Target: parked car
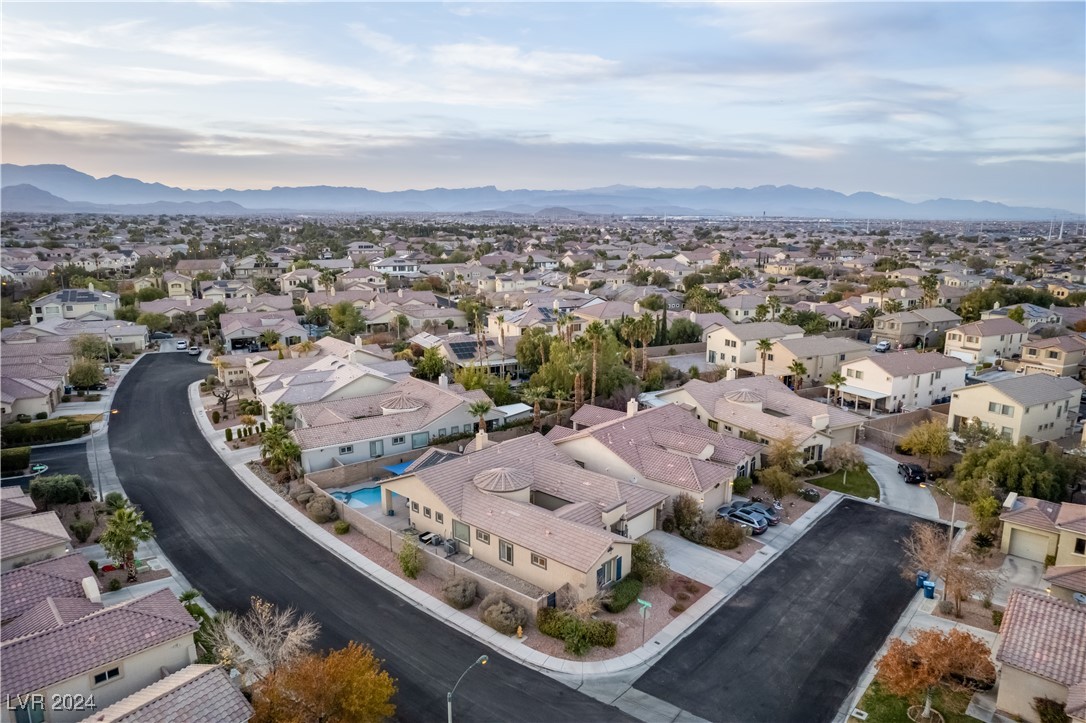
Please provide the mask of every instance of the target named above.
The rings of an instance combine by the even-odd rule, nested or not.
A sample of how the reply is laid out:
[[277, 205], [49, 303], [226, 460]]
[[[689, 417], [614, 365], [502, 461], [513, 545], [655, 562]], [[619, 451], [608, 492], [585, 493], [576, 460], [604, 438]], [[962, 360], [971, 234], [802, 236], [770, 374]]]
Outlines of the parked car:
[[770, 505], [761, 502], [747, 501], [734, 501], [731, 505], [731, 509], [736, 509], [741, 510], [746, 509], [756, 512], [766, 519], [768, 525], [772, 526], [779, 525], [781, 518], [780, 513]]
[[197, 346], [193, 346], [188, 349], [188, 354], [191, 356], [199, 356], [201, 353], [201, 349]]
[[176, 343], [176, 349], [180, 351], [181, 350], [186, 350], [188, 347], [187, 341], [183, 340], [178, 340]]
[[103, 383], [98, 383], [85, 387], [75, 387], [75, 391], [81, 393], [89, 391], [97, 392], [100, 391], [104, 391], [107, 389], [107, 385]]
[[889, 352], [891, 348], [891, 344], [888, 340], [878, 341], [874, 348], [874, 351], [881, 353]]
[[768, 528], [769, 524], [766, 518], [755, 511], [750, 509], [734, 509], [729, 506], [723, 506], [717, 509], [717, 516], [741, 525], [750, 528], [753, 535], [759, 535], [765, 532]]
[[915, 484], [919, 484], [927, 480], [927, 474], [919, 464], [911, 463], [899, 463], [898, 468], [898, 472], [903, 478], [906, 483]]
[[158, 331], [160, 332], [155, 332], [150, 335], [150, 340], [161, 340], [174, 338], [173, 337], [172, 333]]

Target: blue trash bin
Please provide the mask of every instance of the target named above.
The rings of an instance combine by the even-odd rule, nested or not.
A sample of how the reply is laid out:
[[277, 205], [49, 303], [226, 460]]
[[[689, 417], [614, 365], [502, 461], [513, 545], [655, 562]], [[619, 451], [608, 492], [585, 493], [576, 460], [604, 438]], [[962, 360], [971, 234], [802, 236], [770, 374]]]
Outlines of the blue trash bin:
[[928, 599], [934, 599], [935, 595], [936, 583], [929, 580], [923, 581], [923, 589], [924, 597]]
[[928, 580], [929, 576], [928, 572], [918, 572], [916, 580], [916, 588], [919, 589], [923, 587], [924, 582]]

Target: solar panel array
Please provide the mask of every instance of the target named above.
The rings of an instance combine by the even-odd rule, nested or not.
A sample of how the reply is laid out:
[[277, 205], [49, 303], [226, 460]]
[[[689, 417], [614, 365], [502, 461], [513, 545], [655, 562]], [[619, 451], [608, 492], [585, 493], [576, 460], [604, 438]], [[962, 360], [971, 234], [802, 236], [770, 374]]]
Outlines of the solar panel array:
[[66, 289], [59, 292], [58, 300], [67, 303], [80, 303], [95, 302], [100, 299], [100, 295], [89, 290], [71, 289]]
[[[459, 360], [471, 359], [477, 356], [477, 342], [473, 340], [469, 341], [450, 342], [449, 347]], [[488, 353], [491, 348], [496, 346], [495, 342], [488, 339], [485, 343]]]

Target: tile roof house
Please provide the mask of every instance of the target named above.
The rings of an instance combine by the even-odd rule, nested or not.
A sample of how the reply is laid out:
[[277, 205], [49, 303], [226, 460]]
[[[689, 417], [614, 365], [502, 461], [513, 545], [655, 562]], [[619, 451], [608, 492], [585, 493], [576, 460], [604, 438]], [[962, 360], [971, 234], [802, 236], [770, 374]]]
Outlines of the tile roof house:
[[[1081, 720], [1086, 714], [1086, 701], [1081, 693], [1086, 681], [1086, 606], [1065, 602], [1032, 590], [1015, 588], [1011, 593], [1002, 621], [996, 647], [995, 659], [1000, 665], [996, 711], [1009, 717], [1038, 723], [1040, 719], [1032, 704], [1035, 697], [1046, 697], [1067, 705], [1066, 713]], [[1075, 689], [1076, 695], [1072, 697], [1069, 692]]]
[[1046, 339], [1039, 339], [1023, 342], [1020, 369], [1024, 369], [1026, 374], [1048, 374], [1054, 376], [1065, 376], [1081, 378], [1086, 370], [1086, 335], [1073, 334]]
[[1058, 326], [1062, 324], [1062, 317], [1055, 304], [1048, 308], [1028, 303], [1016, 304], [1001, 306], [997, 303], [993, 309], [981, 313], [981, 319], [985, 320], [993, 318], [1007, 317], [1012, 309], [1021, 308], [1024, 314], [1023, 324], [1032, 332], [1046, 326]]
[[874, 321], [874, 326], [871, 337], [871, 342], [889, 341], [894, 347], [935, 346], [939, 335], [961, 323], [961, 317], [950, 310], [940, 307], [897, 312], [878, 317]]
[[752, 322], [750, 323], [725, 325], [710, 331], [706, 336], [706, 361], [713, 364], [734, 366], [760, 360], [760, 353], [757, 348], [759, 342], [764, 339], [775, 341], [783, 339], [798, 339], [805, 335], [802, 327], [775, 322]]
[[161, 670], [178, 670], [194, 662], [196, 654], [193, 636], [199, 625], [169, 590], [162, 590], [143, 597], [107, 608], [85, 609], [80, 616], [73, 605], [51, 625], [37, 632], [4, 641], [0, 646], [0, 687], [7, 701], [39, 693], [47, 702], [54, 695], [91, 696], [99, 708], [112, 704], [159, 680]]
[[265, 360], [258, 357], [246, 359], [252, 386], [265, 409], [269, 410], [273, 404], [280, 402], [296, 405], [350, 398], [382, 392], [393, 386], [398, 381], [391, 376], [366, 366], [356, 364], [331, 354], [314, 357], [293, 357], [281, 360]]
[[1054, 441], [1071, 434], [1077, 417], [1084, 387], [1079, 382], [1067, 377], [1054, 377], [1042, 374], [1014, 375], [1009, 378], [965, 387], [952, 391], [950, 408], [947, 424], [956, 433], [965, 422], [973, 423], [977, 421], [1016, 443], [1026, 437], [1034, 441]]
[[[68, 377], [69, 361], [62, 358], [42, 359], [26, 356], [9, 357], [5, 352], [2, 374], [0, 378], [0, 418], [6, 421], [19, 415], [35, 416], [43, 412], [48, 414], [54, 411], [61, 400]], [[4, 345], [4, 352], [13, 346], [25, 345]]]
[[7, 571], [12, 569], [16, 566], [60, 556], [71, 550], [71, 540], [62, 522], [54, 511], [44, 513], [6, 519], [0, 522], [0, 538], [4, 539], [0, 552], [0, 570]]
[[420, 531], [434, 533], [456, 541], [459, 551], [535, 586], [542, 594], [566, 587], [579, 599], [590, 597], [621, 579], [630, 571], [632, 540], [655, 528], [666, 495], [644, 487], [580, 468], [570, 457], [536, 433], [493, 445], [460, 457], [418, 469], [384, 483], [383, 507], [390, 505], [392, 492], [410, 499], [409, 519]]
[[692, 380], [679, 388], [657, 394], [658, 403], [688, 405], [711, 430], [737, 437], [744, 434], [766, 444], [775, 440], [792, 440], [803, 451], [806, 463], [821, 460], [826, 450], [835, 445], [855, 443], [864, 419], [854, 413], [822, 402], [799, 397], [776, 378], [767, 375], [740, 379], [725, 379], [714, 383]]
[[25, 327], [21, 330], [24, 335], [50, 339], [68, 339], [83, 334], [91, 334], [102, 338], [109, 337], [113, 346], [129, 351], [138, 351], [146, 348], [148, 337], [147, 327], [132, 322], [109, 319], [87, 318], [70, 320], [54, 317], [45, 320], [32, 327]]
[[25, 516], [36, 513], [36, 506], [30, 497], [18, 486], [0, 488], [0, 519], [6, 519]]
[[[572, 431], [577, 431], [595, 425], [602, 424], [627, 417], [625, 412], [597, 406], [590, 404], [584, 404], [572, 415], [570, 420], [573, 425]], [[560, 426], [553, 429], [565, 429]]]
[[225, 669], [218, 665], [192, 664], [87, 717], [83, 723], [177, 723], [207, 721], [218, 723], [245, 723], [252, 717], [253, 707], [233, 682]]
[[[464, 391], [461, 386], [432, 384], [409, 376], [381, 392], [337, 400], [298, 405], [295, 410], [296, 426], [292, 433], [302, 450], [302, 467], [307, 472], [322, 470], [334, 466], [411, 452], [429, 446], [431, 438], [472, 432], [478, 419], [467, 411], [472, 402], [489, 399], [482, 390]], [[487, 420], [499, 418], [493, 410], [487, 414]]]
[[[71, 598], [86, 597], [88, 586], [93, 593], [97, 592], [98, 587], [85, 558], [79, 552], [72, 552], [61, 556], [23, 566], [0, 574], [0, 615], [5, 626], [48, 598]], [[83, 580], [89, 580], [90, 585], [85, 585]]]
[[573, 434], [561, 433], [554, 438], [555, 445], [586, 469], [630, 481], [673, 497], [681, 493], [692, 494], [707, 513], [731, 501], [731, 484], [735, 478], [752, 475], [762, 448], [761, 444], [714, 432], [696, 420], [691, 412], [676, 405], [669, 405], [638, 411], [636, 400], [631, 400], [627, 413], [618, 418], [600, 422]]
[[1007, 554], [1039, 562], [1052, 559], [1056, 566], [1069, 566], [1086, 567], [1086, 505], [1071, 503], [1058, 503], [1021, 496], [1011, 492], [1003, 506], [1004, 510], [1000, 517], [1003, 524], [1001, 551]]
[[846, 384], [840, 387], [842, 398], [855, 402], [858, 411], [865, 402], [873, 410], [892, 411], [925, 408], [944, 400], [949, 401], [952, 392], [965, 387], [965, 376], [968, 365], [961, 360], [934, 352], [909, 351], [876, 353], [866, 357], [842, 364], [841, 374], [846, 377]]
[[[871, 352], [869, 345], [849, 338], [816, 335], [779, 339], [773, 342], [773, 347], [766, 357], [765, 373], [779, 378], [790, 387], [811, 386], [824, 383], [833, 373], [838, 372], [844, 363], [868, 356]], [[742, 369], [757, 374], [761, 374], [762, 364], [760, 354], [756, 360], [738, 365]], [[806, 371], [798, 381], [791, 367], [796, 360], [800, 362]]]
[[119, 304], [119, 296], [112, 292], [96, 290], [91, 282], [86, 289], [64, 289], [38, 298], [31, 302], [30, 307], [31, 314], [30, 318], [31, 324], [38, 324], [49, 319], [113, 319]]
[[993, 363], [998, 359], [1008, 359], [1021, 353], [1022, 345], [1027, 339], [1027, 328], [1010, 318], [994, 318], [961, 325], [948, 330], [945, 339], [944, 354], [955, 357], [972, 364]]
[[308, 339], [308, 332], [300, 323], [293, 311], [242, 313], [235, 312], [225, 313], [220, 316], [221, 334], [227, 349], [241, 349], [260, 343], [263, 334], [270, 331], [278, 334], [280, 340], [288, 344], [295, 344]]

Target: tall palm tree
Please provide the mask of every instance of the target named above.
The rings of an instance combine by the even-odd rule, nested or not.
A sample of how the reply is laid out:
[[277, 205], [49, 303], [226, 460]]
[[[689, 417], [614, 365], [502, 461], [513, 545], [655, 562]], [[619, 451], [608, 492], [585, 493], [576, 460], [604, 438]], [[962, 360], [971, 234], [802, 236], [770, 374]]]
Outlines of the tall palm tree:
[[495, 317], [498, 325], [499, 339], [501, 351], [504, 359], [505, 349], [505, 331], [504, 326], [505, 318], [504, 314], [499, 314]]
[[301, 449], [299, 444], [292, 439], [288, 437], [278, 448], [272, 459], [278, 468], [286, 470], [292, 479], [297, 477], [299, 469], [299, 462], [301, 458]]
[[638, 319], [634, 317], [624, 317], [620, 323], [620, 328], [623, 336], [629, 344], [630, 348], [630, 360], [631, 370], [636, 376], [637, 372], [637, 362], [635, 344], [637, 333]]
[[753, 318], [754, 322], [760, 322], [765, 321], [770, 309], [768, 304], [763, 303], [756, 306]]
[[873, 306], [869, 306], [864, 309], [859, 318], [861, 328], [872, 328], [874, 324], [874, 320], [883, 314], [878, 307]]
[[274, 471], [278, 471], [278, 465], [271, 462], [277, 453], [281, 445], [290, 438], [284, 426], [277, 424], [273, 424], [264, 431], [261, 438], [261, 442], [260, 453], [263, 460], [267, 461]]
[[557, 388], [551, 391], [552, 398], [556, 401], [556, 413], [559, 418], [559, 423], [561, 420], [562, 403], [570, 398], [569, 392], [561, 388]]
[[589, 367], [581, 357], [575, 357], [569, 364], [570, 371], [574, 374], [574, 411], [580, 409], [584, 403], [584, 375]]
[[827, 385], [834, 389], [834, 401], [838, 404], [840, 401], [840, 387], [845, 384], [847, 380], [839, 371], [835, 371], [827, 380]]
[[643, 378], [648, 374], [648, 347], [656, 332], [656, 318], [649, 312], [645, 312], [638, 320], [637, 325], [638, 333], [638, 337], [642, 344], [642, 370]]
[[773, 343], [768, 339], [760, 339], [756, 346], [756, 350], [761, 354], [761, 373], [764, 377], [765, 374], [767, 358], [768, 353], [772, 351]]
[[875, 277], [870, 280], [868, 284], [868, 291], [879, 294], [879, 308], [882, 309], [886, 292], [891, 288], [890, 280], [885, 277]]
[[486, 428], [485, 415], [492, 410], [493, 404], [488, 400], [479, 400], [469, 405], [468, 410], [469, 414], [478, 418], [479, 422], [479, 430], [483, 432]]
[[288, 420], [292, 417], [294, 410], [294, 405], [286, 402], [276, 402], [270, 406], [269, 415], [273, 425], [281, 425], [285, 427]]
[[794, 389], [798, 390], [801, 388], [803, 380], [803, 376], [807, 374], [807, 367], [798, 359], [794, 359], [789, 367], [789, 371], [792, 373], [794, 381]]
[[939, 277], [934, 274], [928, 274], [920, 278], [919, 284], [923, 292], [923, 302], [926, 307], [930, 307], [934, 305], [938, 298], [939, 286]]
[[775, 320], [777, 316], [781, 311], [782, 303], [780, 298], [776, 296], [768, 296], [766, 302], [769, 308], [771, 314], [770, 321]]
[[897, 313], [903, 310], [903, 305], [901, 301], [897, 299], [889, 299], [884, 302], [883, 309], [887, 314], [892, 314]]
[[597, 320], [590, 323], [585, 330], [585, 335], [591, 342], [592, 363], [591, 378], [591, 388], [590, 403], [594, 404], [596, 396], [598, 368], [598, 362], [600, 343], [606, 333], [606, 329], [600, 321]]
[[333, 271], [329, 269], [325, 269], [318, 275], [318, 284], [325, 289], [326, 293], [330, 293], [334, 287], [336, 279], [336, 276]]
[[521, 394], [522, 403], [533, 405], [533, 429], [540, 429], [540, 420], [541, 402], [547, 398], [548, 389], [541, 387], [527, 387]]
[[107, 521], [105, 530], [101, 536], [100, 542], [107, 553], [115, 562], [123, 564], [129, 582], [137, 581], [135, 554], [140, 542], [151, 540], [154, 535], [153, 527], [150, 522], [144, 519], [142, 512], [131, 506], [125, 506], [114, 513]]

